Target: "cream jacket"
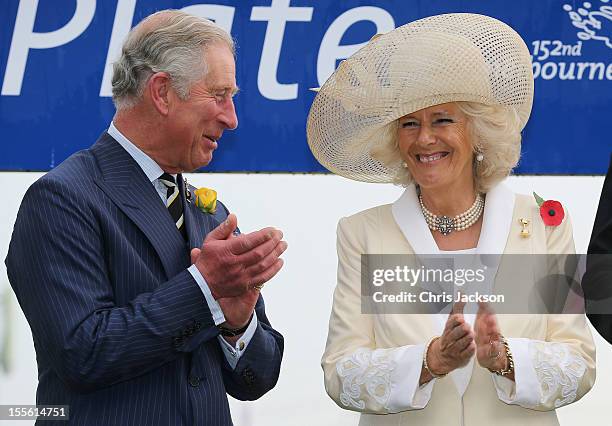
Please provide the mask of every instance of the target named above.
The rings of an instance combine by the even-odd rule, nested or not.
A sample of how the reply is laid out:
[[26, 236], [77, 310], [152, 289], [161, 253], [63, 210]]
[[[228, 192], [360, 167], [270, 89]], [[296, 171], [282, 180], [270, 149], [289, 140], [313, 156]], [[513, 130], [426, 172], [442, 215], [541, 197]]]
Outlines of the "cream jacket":
[[[420, 211], [415, 188], [411, 185], [393, 205], [380, 206], [341, 220], [338, 227], [338, 282], [335, 290], [326, 349], [322, 359], [327, 394], [342, 408], [362, 412], [359, 425], [455, 425], [476, 426], [493, 424], [500, 426], [559, 425], [554, 409], [580, 399], [593, 385], [595, 378], [595, 347], [584, 315], [497, 315], [501, 331], [508, 340], [515, 362], [515, 381], [500, 377], [479, 366], [474, 357], [466, 366], [440, 379], [435, 379], [422, 386], [418, 385], [425, 345], [433, 336], [440, 335], [446, 318], [439, 315], [405, 314], [387, 314], [365, 315], [361, 313], [360, 255], [364, 253], [397, 254], [440, 253]], [[537, 254], [575, 252], [569, 217], [558, 227], [545, 227], [533, 197], [514, 194], [501, 183], [487, 194], [481, 235], [476, 252], [481, 254], [506, 253]], [[529, 278], [522, 276], [520, 271], [504, 271], [501, 264], [497, 274], [510, 273], [516, 276], [516, 285], [529, 285]], [[519, 218], [528, 219], [530, 236], [526, 239], [520, 236]]]

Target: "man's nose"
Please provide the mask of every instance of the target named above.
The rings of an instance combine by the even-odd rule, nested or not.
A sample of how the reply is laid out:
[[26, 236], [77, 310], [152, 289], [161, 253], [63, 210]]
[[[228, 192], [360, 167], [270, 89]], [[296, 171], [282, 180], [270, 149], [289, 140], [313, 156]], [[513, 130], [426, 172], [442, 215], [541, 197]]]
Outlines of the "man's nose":
[[219, 117], [221, 122], [225, 125], [226, 128], [232, 130], [237, 128], [238, 124], [238, 120], [235, 109], [235, 106], [231, 97], [224, 105], [224, 109]]

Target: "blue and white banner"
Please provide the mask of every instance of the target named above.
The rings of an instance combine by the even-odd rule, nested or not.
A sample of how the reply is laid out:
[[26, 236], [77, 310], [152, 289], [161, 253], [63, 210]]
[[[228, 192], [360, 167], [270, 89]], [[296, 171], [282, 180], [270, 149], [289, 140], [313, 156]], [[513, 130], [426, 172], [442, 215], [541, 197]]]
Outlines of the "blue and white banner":
[[77, 150], [90, 146], [108, 125], [114, 113], [110, 94], [111, 66], [129, 29], [144, 17], [157, 10], [175, 8], [212, 19], [232, 33], [238, 45], [237, 80], [241, 90], [235, 99], [240, 128], [224, 135], [212, 163], [206, 170], [223, 171], [317, 172], [323, 170], [309, 152], [305, 135], [306, 116], [315, 94], [309, 88], [320, 86], [341, 60], [355, 52], [376, 33], [383, 33], [410, 21], [436, 14], [454, 12], [480, 13], [495, 17], [509, 24], [522, 35], [534, 55], [535, 101], [530, 121], [524, 132], [523, 155], [517, 173], [556, 174], [601, 174], [605, 172], [612, 149], [612, 2], [608, 0], [575, 1], [563, 0], [464, 1], [394, 0], [290, 0], [218, 1], [211, 3], [176, 0], [3, 0], [0, 9], [0, 170], [49, 170]]

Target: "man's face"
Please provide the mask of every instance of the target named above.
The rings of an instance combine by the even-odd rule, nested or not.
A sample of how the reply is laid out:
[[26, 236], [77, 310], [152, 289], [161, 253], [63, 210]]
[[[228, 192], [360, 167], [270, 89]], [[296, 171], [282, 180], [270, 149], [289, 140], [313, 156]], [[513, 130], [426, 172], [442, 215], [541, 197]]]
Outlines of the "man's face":
[[226, 45], [218, 44], [207, 47], [206, 60], [208, 71], [204, 78], [195, 83], [191, 88], [189, 96], [186, 100], [182, 100], [175, 96], [167, 117], [169, 141], [169, 150], [168, 155], [170, 168], [175, 168], [179, 171], [192, 171], [211, 163], [213, 151], [217, 148], [217, 143], [226, 129], [236, 129], [238, 122], [232, 98], [237, 90], [235, 78], [235, 64], [233, 54]]

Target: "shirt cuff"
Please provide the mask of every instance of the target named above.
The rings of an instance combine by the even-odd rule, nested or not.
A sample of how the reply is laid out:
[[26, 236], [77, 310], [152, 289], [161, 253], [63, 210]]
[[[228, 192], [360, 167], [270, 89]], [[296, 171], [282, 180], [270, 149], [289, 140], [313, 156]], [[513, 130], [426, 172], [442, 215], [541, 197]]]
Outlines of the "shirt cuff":
[[529, 347], [530, 339], [522, 338], [508, 338], [507, 341], [514, 360], [514, 372], [515, 380], [513, 381], [505, 377], [492, 373], [493, 381], [496, 388], [499, 399], [508, 404], [518, 405], [527, 408], [534, 408], [541, 402], [540, 385], [531, 359], [529, 356]]
[[228, 362], [234, 370], [240, 358], [247, 348], [257, 328], [258, 320], [255, 311], [253, 311], [253, 316], [246, 330], [234, 346], [229, 343], [221, 336], [217, 336], [221, 344], [221, 347]]
[[222, 310], [218, 302], [213, 297], [209, 287], [204, 278], [200, 272], [195, 265], [191, 265], [187, 270], [189, 271], [200, 288], [206, 300], [208, 306], [211, 312], [215, 325], [218, 325], [226, 321]]

